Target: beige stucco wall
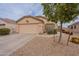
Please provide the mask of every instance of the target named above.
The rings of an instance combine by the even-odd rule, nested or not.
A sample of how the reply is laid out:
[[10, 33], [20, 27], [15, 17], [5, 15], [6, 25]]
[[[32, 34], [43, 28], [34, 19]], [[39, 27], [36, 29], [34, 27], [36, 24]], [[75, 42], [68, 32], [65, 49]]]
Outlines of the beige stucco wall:
[[[23, 19], [17, 23], [16, 28], [16, 32], [21, 33], [42, 33], [43, 32], [44, 24], [39, 20], [31, 18], [25, 18]], [[29, 22], [27, 22], [28, 19]]]
[[11, 31], [11, 33], [17, 31], [15, 30], [16, 24], [11, 24], [4, 21], [0, 20], [0, 24], [4, 24], [6, 25], [2, 27], [1, 25], [0, 28], [9, 28]]
[[48, 22], [47, 19], [42, 18], [40, 17], [36, 17], [39, 19], [43, 20], [45, 24]]
[[6, 23], [4, 21], [0, 20], [0, 24]]
[[28, 23], [41, 23], [41, 21], [35, 19], [28, 17], [30, 18], [25, 18], [18, 22], [18, 24], [26, 24], [28, 20]]
[[11, 32], [11, 33], [16, 32], [16, 28], [15, 30], [16, 26], [16, 24], [6, 24], [6, 27], [9, 28], [10, 28]]
[[[79, 24], [76, 24], [76, 29], [74, 28], [72, 29], [69, 27], [72, 32], [75, 33], [79, 33]], [[72, 25], [73, 27], [75, 26], [73, 25]]]
[[77, 24], [76, 27], [77, 28], [72, 30], [75, 32], [78, 32], [79, 34], [79, 24]]

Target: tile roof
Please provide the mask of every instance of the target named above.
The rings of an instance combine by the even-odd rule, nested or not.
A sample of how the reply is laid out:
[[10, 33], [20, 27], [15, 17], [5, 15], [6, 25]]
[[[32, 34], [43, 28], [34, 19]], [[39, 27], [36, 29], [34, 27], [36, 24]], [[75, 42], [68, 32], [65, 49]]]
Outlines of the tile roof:
[[56, 23], [49, 21], [46, 20], [48, 19], [44, 16], [24, 16], [22, 17], [16, 21], [17, 23], [21, 20], [25, 18], [26, 18], [30, 17], [43, 22], [45, 24], [52, 24], [50, 23], [56, 24]]
[[74, 25], [79, 24], [79, 22], [76, 22], [72, 24], [67, 27]]
[[34, 16], [40, 18], [47, 19], [45, 16]]
[[25, 16], [21, 17], [19, 20], [15, 21], [18, 22], [23, 19], [26, 18], [30, 17], [43, 22], [44, 24], [44, 21], [43, 20], [38, 18], [34, 16]]
[[16, 22], [16, 21], [6, 18], [0, 18], [0, 20], [4, 21], [11, 24], [15, 24]]

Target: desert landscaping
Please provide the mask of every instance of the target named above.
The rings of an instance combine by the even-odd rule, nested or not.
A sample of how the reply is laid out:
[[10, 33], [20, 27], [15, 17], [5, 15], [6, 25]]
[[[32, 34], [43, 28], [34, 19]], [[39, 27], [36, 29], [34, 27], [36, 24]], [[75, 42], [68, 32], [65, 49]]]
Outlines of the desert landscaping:
[[38, 35], [31, 40], [26, 44], [12, 53], [11, 55], [14, 56], [12, 55], [17, 56], [15, 55], [20, 56], [75, 56], [79, 55], [79, 45], [69, 42], [69, 43], [68, 47], [66, 41], [67, 43], [67, 35], [65, 34], [63, 34], [62, 40], [59, 44], [58, 41], [58, 33], [55, 37], [55, 39], [53, 35]]
[[0, 56], [78, 56], [79, 54], [79, 13], [78, 15], [79, 11], [79, 4], [75, 3], [62, 3], [64, 4], [60, 3], [47, 3], [29, 4], [23, 3], [25, 4], [3, 4], [0, 8], [1, 8], [0, 11], [2, 13], [0, 17], [1, 17], [0, 20]]

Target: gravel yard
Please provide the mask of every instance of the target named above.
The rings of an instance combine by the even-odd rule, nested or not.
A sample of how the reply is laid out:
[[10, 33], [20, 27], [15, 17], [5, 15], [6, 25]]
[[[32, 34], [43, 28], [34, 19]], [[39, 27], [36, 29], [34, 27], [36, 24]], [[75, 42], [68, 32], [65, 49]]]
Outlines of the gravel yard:
[[10, 34], [12, 35], [0, 36], [0, 55], [4, 56], [7, 55], [5, 56], [9, 55], [15, 51], [17, 51], [15, 50], [23, 46], [24, 45], [34, 37], [37, 35], [33, 34]]
[[34, 38], [22, 47], [18, 49], [13, 53], [10, 55], [14, 55], [17, 56], [15, 55], [20, 56], [77, 56], [78, 55], [79, 57], [79, 45], [73, 44], [74, 43], [69, 43], [68, 47], [66, 44], [67, 39], [67, 35], [65, 34], [63, 34], [63, 37], [61, 43], [56, 42], [58, 41], [58, 36], [55, 37], [55, 41], [54, 38], [52, 35], [39, 35]]

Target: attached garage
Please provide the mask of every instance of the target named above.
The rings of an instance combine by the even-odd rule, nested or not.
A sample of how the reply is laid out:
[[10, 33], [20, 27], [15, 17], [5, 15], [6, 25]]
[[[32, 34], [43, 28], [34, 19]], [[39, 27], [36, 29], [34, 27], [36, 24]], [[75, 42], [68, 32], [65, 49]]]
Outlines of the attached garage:
[[24, 25], [19, 25], [19, 33], [41, 33], [42, 31], [42, 24], [28, 24]]
[[43, 33], [44, 29], [44, 21], [31, 16], [25, 16], [23, 17], [17, 21], [16, 31], [19, 33]]

